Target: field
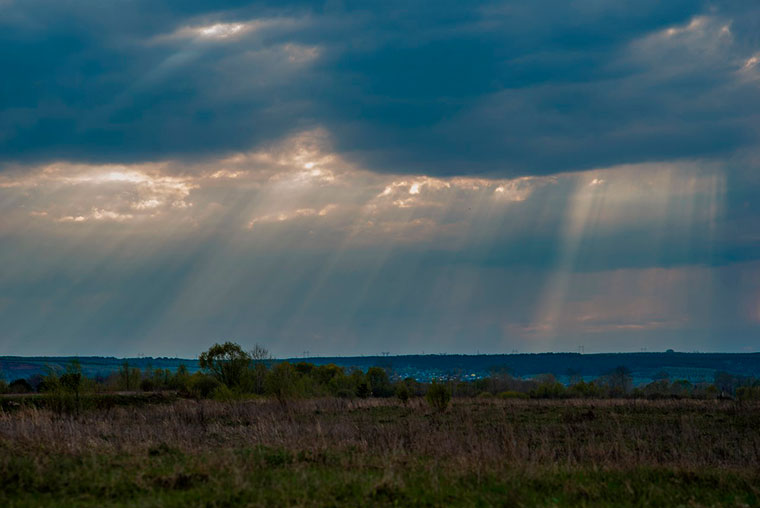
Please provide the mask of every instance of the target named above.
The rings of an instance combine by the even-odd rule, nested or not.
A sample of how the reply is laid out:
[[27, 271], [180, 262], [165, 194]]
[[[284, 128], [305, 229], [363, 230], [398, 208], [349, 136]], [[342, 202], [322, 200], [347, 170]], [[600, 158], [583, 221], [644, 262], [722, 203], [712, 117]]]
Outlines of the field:
[[444, 413], [435, 412], [420, 398], [405, 405], [394, 399], [323, 399], [297, 400], [284, 405], [265, 399], [228, 402], [184, 400], [85, 411], [75, 416], [24, 406], [0, 412], [0, 506], [351, 506], [370, 505], [465, 506], [760, 506], [760, 404], [708, 400], [652, 401], [630, 400], [528, 400], [456, 399]]

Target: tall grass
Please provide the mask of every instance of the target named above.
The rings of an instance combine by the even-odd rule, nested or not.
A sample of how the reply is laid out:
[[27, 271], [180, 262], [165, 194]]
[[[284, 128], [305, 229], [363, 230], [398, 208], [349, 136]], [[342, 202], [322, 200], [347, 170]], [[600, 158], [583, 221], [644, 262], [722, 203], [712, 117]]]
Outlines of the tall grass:
[[[760, 478], [760, 404], [721, 403], [717, 401], [549, 400], [455, 399], [445, 412], [435, 411], [417, 397], [403, 404], [392, 399], [321, 399], [297, 400], [285, 406], [275, 401], [259, 400], [229, 402], [181, 400], [168, 404], [81, 411], [77, 416], [31, 407], [0, 414], [0, 500], [52, 504], [63, 499], [94, 502], [104, 496], [114, 502], [129, 499], [141, 505], [140, 493], [180, 504], [272, 504], [354, 504], [370, 494], [383, 503], [446, 504], [502, 503], [506, 499], [525, 504], [552, 504], [551, 498], [579, 504], [627, 499], [629, 489], [641, 489], [637, 496], [654, 495], [649, 487], [662, 480], [657, 496], [649, 502], [685, 502], [698, 494], [719, 504], [739, 491], [742, 503], [760, 502], [760, 492], [754, 486]], [[182, 492], [195, 489], [201, 498], [185, 498]], [[246, 493], [244, 497], [226, 498], [231, 492]]]
[[408, 455], [480, 465], [511, 463], [520, 467], [550, 464], [589, 464], [599, 466], [667, 465], [690, 466], [755, 467], [760, 463], [760, 404], [721, 403], [713, 401], [641, 401], [611, 400], [593, 401], [455, 400], [447, 412], [439, 415], [417, 398], [404, 405], [393, 400], [324, 398], [294, 402], [287, 406], [263, 400], [223, 403], [205, 400], [139, 407], [120, 407], [74, 415], [63, 415], [42, 409], [29, 408], [0, 414], [0, 446], [7, 450], [36, 450], [57, 453], [125, 452], [164, 445], [192, 454], [213, 447], [247, 447], [259, 445], [294, 450], [343, 450], [397, 458]]

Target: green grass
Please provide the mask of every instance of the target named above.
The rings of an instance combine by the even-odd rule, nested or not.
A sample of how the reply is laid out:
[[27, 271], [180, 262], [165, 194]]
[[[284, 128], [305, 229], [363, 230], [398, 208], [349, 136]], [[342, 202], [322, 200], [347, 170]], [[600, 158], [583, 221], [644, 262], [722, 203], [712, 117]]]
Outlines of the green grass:
[[369, 500], [381, 505], [449, 506], [566, 506], [570, 505], [587, 506], [752, 506], [760, 504], [760, 477], [753, 473], [710, 469], [684, 470], [661, 468], [610, 469], [605, 470], [554, 468], [520, 471], [506, 466], [501, 470], [485, 472], [459, 471], [445, 465], [422, 461], [399, 464], [354, 463], [350, 456], [294, 454], [286, 450], [259, 448], [187, 456], [175, 451], [141, 457], [131, 456], [47, 457], [42, 464], [32, 464], [29, 458], [16, 459], [10, 466], [16, 474], [3, 471], [3, 487], [0, 499], [5, 506], [53, 506], [70, 505], [93, 506], [178, 506], [295, 505], [312, 506], [363, 505]]
[[288, 408], [262, 401], [223, 403], [182, 401], [158, 406], [124, 407], [88, 411], [78, 416], [64, 416], [33, 408], [0, 414], [0, 505], [5, 506], [655, 506], [760, 506], [760, 406], [680, 402], [643, 403], [615, 402], [458, 401], [444, 414], [436, 414], [418, 400], [406, 407], [393, 401], [343, 401], [328, 399], [294, 403]]

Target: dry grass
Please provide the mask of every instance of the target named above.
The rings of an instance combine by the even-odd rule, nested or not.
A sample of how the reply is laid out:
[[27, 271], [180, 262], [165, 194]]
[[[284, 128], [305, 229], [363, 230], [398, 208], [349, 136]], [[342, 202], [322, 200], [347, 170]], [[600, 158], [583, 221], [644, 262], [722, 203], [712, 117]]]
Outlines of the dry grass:
[[296, 402], [285, 408], [268, 401], [221, 403], [210, 401], [180, 401], [175, 404], [88, 412], [79, 416], [60, 416], [42, 409], [25, 409], [0, 415], [0, 441], [3, 447], [18, 451], [42, 450], [52, 453], [123, 453], [164, 445], [188, 453], [202, 452], [210, 448], [264, 446], [297, 451], [345, 450], [380, 457], [398, 458], [409, 455], [445, 460], [470, 461], [479, 464], [513, 464], [523, 466], [563, 463], [571, 465], [624, 466], [643, 465], [753, 467], [760, 463], [760, 406], [700, 401], [458, 401], [445, 413], [437, 416], [419, 399], [406, 406], [382, 399], [356, 400], [320, 399]]
[[[286, 408], [264, 400], [226, 403], [184, 400], [169, 404], [86, 412], [78, 416], [60, 416], [45, 410], [29, 408], [0, 414], [0, 471], [6, 486], [12, 485], [18, 457], [28, 458], [24, 466], [44, 479], [53, 463], [46, 459], [83, 461], [121, 458], [139, 468], [145, 458], [170, 455], [183, 458], [174, 464], [191, 461], [196, 474], [207, 477], [223, 468], [242, 489], [251, 470], [248, 462], [257, 460], [261, 467], [286, 466], [297, 472], [314, 464], [343, 471], [367, 472], [389, 484], [400, 484], [411, 469], [432, 479], [448, 476], [474, 478], [476, 489], [479, 481], [509, 472], [584, 471], [634, 471], [642, 469], [676, 471], [732, 471], [744, 478], [757, 478], [760, 461], [760, 405], [724, 403], [716, 401], [585, 401], [457, 400], [445, 414], [435, 414], [419, 399], [405, 406], [393, 400], [372, 399], [366, 400], [319, 399], [293, 402]], [[162, 488], [176, 488], [176, 475]], [[252, 460], [250, 451], [267, 450]], [[200, 477], [186, 476], [191, 484]]]

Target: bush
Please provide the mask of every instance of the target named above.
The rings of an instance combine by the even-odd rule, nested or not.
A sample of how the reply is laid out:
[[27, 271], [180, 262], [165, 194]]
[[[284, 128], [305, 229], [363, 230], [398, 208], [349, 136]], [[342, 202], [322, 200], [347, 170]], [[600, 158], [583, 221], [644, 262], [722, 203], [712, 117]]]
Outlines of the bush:
[[369, 383], [365, 380], [366, 381], [361, 381], [357, 384], [356, 391], [356, 395], [361, 398], [366, 398], [370, 396], [372, 392], [371, 391]]
[[530, 398], [528, 394], [520, 392], [514, 391], [503, 391], [498, 394], [498, 398], [503, 399], [526, 399]]
[[375, 397], [388, 397], [392, 396], [394, 392], [393, 387], [385, 370], [379, 367], [372, 367], [368, 369], [366, 376], [373, 395]]
[[447, 386], [444, 384], [433, 381], [428, 390], [426, 395], [426, 399], [429, 405], [437, 411], [442, 412], [446, 410], [451, 399], [451, 393]]
[[562, 384], [555, 381], [551, 382], [541, 382], [535, 389], [531, 391], [530, 396], [534, 398], [548, 398], [552, 399], [561, 398], [566, 395], [566, 389]]
[[168, 386], [170, 389], [175, 390], [182, 393], [188, 393], [190, 390], [191, 375], [188, 372], [187, 368], [184, 364], [180, 364], [177, 370], [173, 376], [169, 379]]
[[155, 384], [153, 380], [149, 378], [144, 378], [140, 383], [140, 389], [145, 392], [151, 392], [155, 390]]
[[594, 382], [586, 382], [582, 380], [568, 387], [568, 392], [570, 396], [583, 398], [600, 397], [603, 395], [602, 389]]
[[282, 362], [274, 366], [270, 372], [266, 380], [267, 393], [274, 396], [282, 405], [286, 404], [288, 400], [292, 399], [298, 394], [297, 385], [297, 372], [293, 366], [287, 362]]
[[200, 398], [209, 398], [221, 383], [214, 378], [210, 376], [199, 373], [195, 373], [191, 378], [189, 385], [190, 393], [194, 396]]
[[32, 386], [30, 384], [26, 379], [20, 378], [14, 380], [8, 385], [8, 389], [9, 393], [29, 393], [33, 392]]
[[737, 399], [741, 401], [760, 400], [760, 386], [752, 387], [748, 386], [737, 388], [736, 393]]
[[317, 382], [323, 385], [329, 385], [333, 380], [345, 377], [344, 369], [334, 364], [320, 365], [313, 369], [312, 375]]
[[229, 402], [238, 399], [239, 397], [235, 392], [225, 385], [221, 383], [213, 392], [213, 399], [217, 401], [224, 402]]
[[118, 385], [120, 390], [132, 391], [137, 389], [138, 387], [141, 376], [139, 369], [130, 366], [126, 359], [119, 368], [118, 371]]
[[398, 384], [395, 391], [396, 396], [402, 403], [406, 405], [410, 397], [410, 391], [406, 383], [402, 383], [404, 382]]

